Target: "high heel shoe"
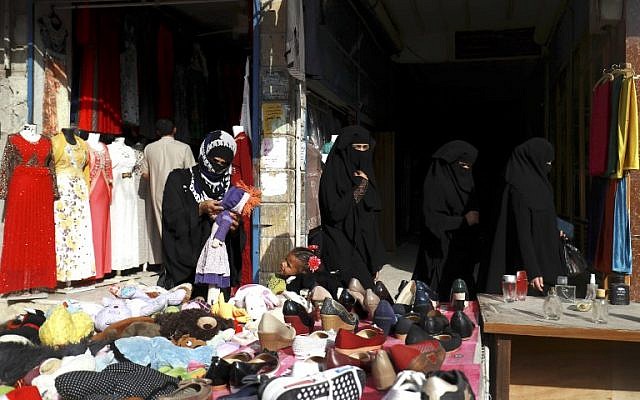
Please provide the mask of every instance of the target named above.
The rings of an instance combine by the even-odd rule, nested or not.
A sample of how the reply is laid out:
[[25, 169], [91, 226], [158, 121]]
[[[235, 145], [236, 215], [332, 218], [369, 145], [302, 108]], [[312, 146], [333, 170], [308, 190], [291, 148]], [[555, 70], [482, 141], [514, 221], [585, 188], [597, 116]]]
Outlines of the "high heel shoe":
[[357, 278], [351, 278], [348, 285], [348, 289], [352, 291], [352, 292], [356, 292], [360, 293], [364, 297], [366, 294], [366, 290], [361, 283]]
[[289, 324], [295, 328], [297, 334], [308, 334], [313, 330], [314, 322], [313, 318], [309, 315], [303, 306], [292, 300], [286, 300], [283, 306], [283, 313], [285, 322]]
[[368, 314], [368, 319], [372, 319], [373, 316], [377, 307], [380, 302], [380, 298], [374, 293], [372, 289], [367, 289], [366, 294], [364, 300], [364, 307]]
[[348, 312], [341, 304], [330, 298], [326, 298], [323, 303], [320, 313], [323, 330], [328, 330], [333, 329], [334, 331], [338, 331], [338, 329], [343, 329], [353, 331], [357, 328], [358, 322], [357, 316]]
[[279, 367], [279, 360], [276, 354], [269, 352], [264, 352], [259, 354], [251, 360], [244, 362], [237, 362], [232, 365], [229, 375], [229, 385], [236, 388], [241, 386], [246, 382], [243, 382], [247, 376], [258, 375], [262, 375], [273, 376], [277, 371]]
[[385, 300], [391, 304], [392, 306], [394, 303], [394, 301], [388, 290], [382, 281], [376, 281], [373, 290], [376, 295], [381, 299], [379, 300]]
[[258, 336], [261, 346], [266, 349], [272, 351], [276, 351], [291, 346], [294, 338], [296, 334], [296, 330], [292, 326], [284, 324], [276, 317], [268, 312], [265, 312], [260, 321], [258, 329]]

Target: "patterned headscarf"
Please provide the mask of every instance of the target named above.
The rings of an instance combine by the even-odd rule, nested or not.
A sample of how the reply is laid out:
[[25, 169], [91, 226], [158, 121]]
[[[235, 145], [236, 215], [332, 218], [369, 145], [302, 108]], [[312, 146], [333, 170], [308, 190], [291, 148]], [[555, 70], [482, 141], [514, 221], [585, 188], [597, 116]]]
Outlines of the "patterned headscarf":
[[[232, 167], [232, 163], [236, 150], [236, 143], [234, 138], [227, 132], [218, 130], [208, 133], [200, 147], [198, 159], [198, 165], [192, 169], [192, 178], [190, 189], [198, 203], [208, 199], [220, 200], [228, 189], [230, 185], [230, 178]], [[208, 157], [209, 156], [219, 157], [228, 162], [229, 167], [220, 172], [216, 172]]]

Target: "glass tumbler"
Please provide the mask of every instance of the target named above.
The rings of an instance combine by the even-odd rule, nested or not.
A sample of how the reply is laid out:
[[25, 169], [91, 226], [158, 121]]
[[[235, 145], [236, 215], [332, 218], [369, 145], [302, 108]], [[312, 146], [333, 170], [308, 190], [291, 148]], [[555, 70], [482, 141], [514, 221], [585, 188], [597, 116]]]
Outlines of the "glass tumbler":
[[528, 281], [526, 271], [522, 270], [517, 271], [516, 278], [516, 285], [517, 301], [523, 301], [526, 299], [528, 290]]
[[502, 286], [502, 290], [503, 298], [505, 302], [512, 302], [516, 301], [517, 297], [516, 286], [516, 275], [503, 275]]

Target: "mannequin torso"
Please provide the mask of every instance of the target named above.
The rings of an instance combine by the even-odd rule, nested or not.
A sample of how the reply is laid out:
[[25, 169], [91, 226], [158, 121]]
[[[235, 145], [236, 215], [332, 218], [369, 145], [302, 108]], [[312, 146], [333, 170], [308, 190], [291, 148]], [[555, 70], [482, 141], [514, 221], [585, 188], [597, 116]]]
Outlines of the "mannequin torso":
[[40, 134], [36, 131], [36, 126], [31, 124], [27, 124], [25, 125], [24, 125], [20, 132], [20, 135], [26, 140], [32, 143], [34, 143], [38, 142], [40, 138]]
[[92, 149], [95, 150], [100, 151], [104, 148], [103, 147], [99, 140], [100, 138], [100, 134], [96, 133], [89, 133], [88, 137], [87, 142]]
[[75, 136], [75, 129], [69, 128], [63, 128], [62, 131], [63, 134], [67, 143], [71, 145], [75, 145], [77, 142]]

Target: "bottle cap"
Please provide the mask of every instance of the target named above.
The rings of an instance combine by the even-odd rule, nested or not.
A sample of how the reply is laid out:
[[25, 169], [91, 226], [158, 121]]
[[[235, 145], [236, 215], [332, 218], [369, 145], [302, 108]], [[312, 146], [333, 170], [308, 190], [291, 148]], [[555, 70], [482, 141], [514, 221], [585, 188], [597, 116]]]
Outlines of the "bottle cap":
[[604, 299], [606, 294], [605, 293], [605, 289], [597, 289], [597, 293], [595, 297]]
[[566, 285], [568, 284], [568, 280], [567, 276], [558, 276], [557, 279], [557, 284], [560, 285]]
[[590, 284], [596, 284], [595, 276], [596, 275], [592, 273], [591, 275], [590, 273]]
[[516, 276], [514, 275], [503, 275], [503, 282], [512, 283], [516, 283]]

